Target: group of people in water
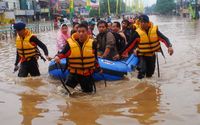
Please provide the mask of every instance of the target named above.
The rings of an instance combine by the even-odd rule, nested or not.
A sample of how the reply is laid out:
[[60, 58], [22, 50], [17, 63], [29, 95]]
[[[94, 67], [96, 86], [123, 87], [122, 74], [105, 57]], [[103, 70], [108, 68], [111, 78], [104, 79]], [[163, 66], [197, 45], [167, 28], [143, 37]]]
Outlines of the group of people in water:
[[[131, 54], [137, 55], [139, 59], [139, 63], [137, 68], [138, 72], [137, 78], [141, 79], [145, 77], [151, 78], [154, 73], [155, 69], [156, 52], [162, 52], [160, 41], [164, 43], [168, 49], [168, 53], [171, 55], [173, 54], [173, 50], [172, 45], [167, 37], [162, 34], [158, 29], [158, 26], [154, 25], [149, 19], [148, 15], [141, 15], [130, 23], [128, 20], [124, 19], [121, 23], [117, 21], [113, 22], [107, 22], [103, 20], [99, 20], [97, 23], [98, 34], [93, 33], [97, 22], [92, 21], [86, 22], [86, 21], [79, 23], [74, 23], [71, 32], [69, 32], [69, 28], [67, 24], [62, 24], [59, 32], [58, 33], [56, 47], [58, 53], [55, 55], [54, 60], [58, 65], [61, 59], [65, 58], [68, 60], [67, 69], [69, 70], [70, 74], [65, 84], [70, 87], [75, 88], [79, 83], [83, 92], [89, 93], [94, 91], [94, 82], [93, 75], [95, 72], [104, 73], [100, 66], [98, 62], [98, 57], [107, 59], [112, 60], [118, 60], [126, 58]], [[30, 72], [30, 76], [39, 76], [40, 74], [37, 61], [39, 57], [40, 58], [45, 59], [41, 54], [37, 47], [40, 47], [44, 52], [45, 56], [47, 60], [53, 59], [49, 57], [47, 47], [34, 35], [27, 29], [25, 23], [16, 23], [14, 27], [18, 35], [16, 39], [16, 46], [17, 50], [15, 66], [15, 71], [19, 70], [18, 77], [27, 77]]]

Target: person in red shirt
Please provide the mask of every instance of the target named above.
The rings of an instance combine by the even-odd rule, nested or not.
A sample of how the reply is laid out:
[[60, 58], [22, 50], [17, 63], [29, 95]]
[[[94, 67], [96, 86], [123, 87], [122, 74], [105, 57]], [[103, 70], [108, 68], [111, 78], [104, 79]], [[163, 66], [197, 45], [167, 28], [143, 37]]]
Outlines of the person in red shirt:
[[146, 15], [142, 15], [139, 17], [140, 25], [142, 25], [138, 28], [137, 28], [135, 33], [132, 37], [132, 42], [129, 43], [125, 48], [121, 55], [123, 56], [121, 57], [126, 57], [130, 51], [134, 50], [133, 53], [139, 57], [139, 65], [138, 67], [139, 71], [138, 75], [138, 79], [141, 79], [145, 77], [145, 76], [149, 78], [150, 76], [151, 78], [154, 73], [155, 69], [155, 62], [156, 58], [155, 53], [158, 52], [162, 52], [161, 46], [160, 45], [160, 41], [164, 43], [168, 49], [169, 56], [173, 54], [173, 50], [172, 45], [167, 37], [162, 34], [158, 29], [158, 26], [153, 25], [149, 20], [149, 17]]
[[60, 63], [60, 59], [67, 58], [68, 60], [68, 69], [70, 73], [67, 80], [66, 85], [71, 87], [74, 88], [78, 85], [79, 82], [83, 92], [89, 93], [94, 91], [94, 88], [93, 88], [95, 85], [93, 77], [94, 72], [96, 71], [98, 72], [102, 70], [100, 69], [97, 57], [97, 46], [93, 39], [90, 39], [88, 33], [88, 26], [84, 24], [79, 24], [77, 33], [74, 33], [71, 37], [71, 38], [67, 40], [67, 43], [65, 47], [60, 53], [56, 55], [55, 60], [56, 63]]

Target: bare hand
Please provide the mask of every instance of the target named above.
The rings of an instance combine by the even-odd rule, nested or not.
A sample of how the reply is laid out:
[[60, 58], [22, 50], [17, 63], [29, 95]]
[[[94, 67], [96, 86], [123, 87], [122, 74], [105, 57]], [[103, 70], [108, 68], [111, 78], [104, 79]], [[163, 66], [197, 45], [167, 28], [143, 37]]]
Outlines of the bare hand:
[[127, 58], [128, 57], [128, 53], [121, 55], [122, 58]]
[[135, 48], [133, 52], [135, 56], [136, 55], [138, 54], [138, 50], [136, 49]]
[[51, 57], [47, 56], [46, 55], [46, 59], [49, 61], [53, 60], [52, 59]]
[[60, 58], [57, 56], [54, 58], [55, 62], [59, 64], [60, 62]]
[[102, 56], [98, 56], [98, 58], [104, 58]]
[[101, 74], [103, 74], [103, 70], [102, 69], [98, 72]]
[[103, 55], [101, 56], [99, 57], [101, 58], [106, 58], [108, 56]]
[[168, 50], [168, 52], [170, 56], [173, 55], [174, 51], [172, 47], [169, 47]]
[[114, 56], [113, 59], [114, 60], [119, 60], [120, 59], [120, 55], [118, 54]]

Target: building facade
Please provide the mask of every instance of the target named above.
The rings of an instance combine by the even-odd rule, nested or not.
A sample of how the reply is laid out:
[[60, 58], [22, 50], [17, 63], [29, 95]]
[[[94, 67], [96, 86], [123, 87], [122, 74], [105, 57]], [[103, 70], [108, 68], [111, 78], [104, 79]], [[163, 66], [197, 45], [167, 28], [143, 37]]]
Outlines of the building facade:
[[[21, 21], [25, 22], [29, 22], [37, 20], [46, 19], [44, 20], [52, 19], [58, 15], [62, 15], [65, 17], [69, 16], [69, 1], [71, 0], [0, 0], [0, 24], [10, 23], [10, 21], [14, 20], [17, 22]], [[86, 1], [84, 0], [74, 0], [74, 6], [75, 14], [77, 15], [79, 11], [79, 8], [87, 6], [86, 5]]]
[[35, 10], [34, 12], [35, 4], [35, 0], [18, 0], [19, 2], [20, 8], [15, 9], [15, 13], [16, 21], [20, 21], [27, 22], [33, 21], [35, 17], [34, 18]]
[[0, 1], [0, 16], [1, 24], [7, 24], [13, 22], [15, 19], [15, 14], [14, 10], [20, 7], [19, 2], [18, 0], [4, 0]]
[[36, 18], [38, 20], [43, 19], [47, 20], [50, 19], [50, 0], [38, 0], [36, 3], [36, 10], [35, 8]]
[[[1, 16], [0, 14], [1, 23], [6, 24], [13, 22], [15, 20], [16, 22], [20, 21], [29, 22], [34, 20], [34, 17], [35, 11], [34, 11], [36, 0], [3, 0], [1, 1], [0, 2], [0, 10]], [[5, 9], [2, 9], [4, 5], [6, 5]]]

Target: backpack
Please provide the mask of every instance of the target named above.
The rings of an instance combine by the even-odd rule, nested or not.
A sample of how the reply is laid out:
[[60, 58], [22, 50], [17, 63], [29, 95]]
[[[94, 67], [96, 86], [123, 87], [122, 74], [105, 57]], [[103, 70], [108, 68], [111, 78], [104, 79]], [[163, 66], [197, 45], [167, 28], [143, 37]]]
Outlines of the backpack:
[[117, 50], [119, 53], [124, 49], [126, 45], [125, 40], [120, 34], [115, 32], [111, 32], [115, 38], [116, 42], [116, 46]]
[[132, 39], [131, 38], [136, 31], [131, 28], [128, 28], [123, 32], [125, 35], [128, 43], [132, 42]]

